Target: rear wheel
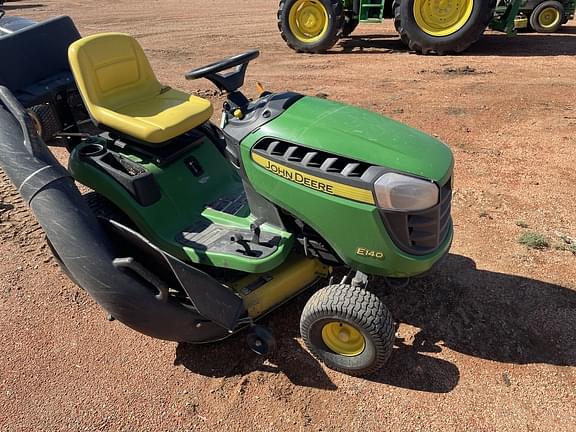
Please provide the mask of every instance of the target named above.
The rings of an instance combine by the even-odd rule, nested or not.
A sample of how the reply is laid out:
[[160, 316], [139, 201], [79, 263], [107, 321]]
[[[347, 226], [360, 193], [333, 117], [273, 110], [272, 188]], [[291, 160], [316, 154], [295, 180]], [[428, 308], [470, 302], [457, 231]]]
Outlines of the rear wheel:
[[333, 47], [338, 40], [342, 32], [343, 12], [341, 0], [281, 0], [277, 16], [278, 26], [282, 37], [291, 48], [298, 52], [315, 53], [322, 53]]
[[533, 11], [530, 16], [530, 25], [535, 32], [544, 33], [553, 33], [559, 30], [563, 22], [565, 13], [563, 5], [560, 2], [551, 0], [553, 1], [546, 1], [538, 5]]
[[62, 125], [59, 119], [55, 108], [50, 104], [42, 104], [31, 107], [28, 112], [32, 119], [37, 132], [44, 142], [48, 142], [53, 139], [56, 134], [61, 131]]
[[390, 312], [376, 295], [364, 289], [345, 284], [327, 286], [314, 294], [304, 308], [301, 319], [300, 328], [304, 342], [313, 355], [331, 368], [355, 376], [368, 375], [380, 369], [388, 359], [393, 349], [395, 326]]
[[424, 54], [435, 53], [440, 55], [453, 52], [457, 53], [465, 50], [480, 38], [493, 16], [497, 0], [394, 0], [393, 7], [394, 12], [395, 26], [400, 35], [401, 39], [410, 49]]

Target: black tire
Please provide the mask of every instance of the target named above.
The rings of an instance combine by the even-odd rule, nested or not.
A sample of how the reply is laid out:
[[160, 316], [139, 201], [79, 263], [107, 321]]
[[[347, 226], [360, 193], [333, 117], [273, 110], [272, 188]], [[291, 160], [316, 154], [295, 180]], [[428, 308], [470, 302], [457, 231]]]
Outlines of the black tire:
[[[307, 303], [302, 313], [300, 325], [301, 334], [307, 347], [314, 356], [332, 369], [354, 376], [362, 376], [371, 374], [383, 367], [392, 352], [395, 336], [395, 326], [391, 314], [379, 298], [373, 293], [361, 288], [344, 284], [327, 286], [314, 294]], [[364, 343], [363, 349], [359, 354], [347, 355], [333, 351], [324, 341], [323, 331], [325, 326], [343, 323], [351, 326], [362, 335]]]
[[[560, 2], [553, 0], [549, 0], [541, 3], [534, 9], [530, 15], [529, 20], [530, 25], [533, 30], [539, 33], [554, 33], [558, 31], [562, 25], [565, 18], [565, 13], [564, 6]], [[542, 14], [547, 13], [550, 8], [554, 9], [558, 15], [558, 19], [553, 25], [549, 26], [542, 26], [540, 19]]]
[[[399, 16], [400, 11], [399, 8], [401, 0], [395, 0], [393, 1], [394, 21], [394, 25], [396, 30], [400, 37], [402, 43], [407, 47], [409, 47], [409, 43], [410, 41], [407, 34], [403, 29], [402, 25], [402, 21], [403, 20], [399, 19], [400, 15]], [[398, 19], [397, 17], [398, 12]]]
[[289, 18], [290, 11], [296, 4], [300, 0], [281, 0], [279, 6], [277, 17], [277, 22], [280, 33], [282, 37], [289, 47], [298, 52], [309, 53], [324, 53], [335, 45], [342, 33], [343, 18], [343, 9], [341, 0], [310, 0], [324, 7], [328, 16], [328, 23], [326, 32], [320, 39], [310, 42], [306, 42], [298, 39], [290, 27]]
[[359, 24], [359, 19], [346, 14], [345, 15], [343, 20], [342, 29], [342, 37], [347, 37], [352, 34]]
[[421, 29], [417, 23], [414, 14], [414, 0], [394, 0], [393, 5], [395, 26], [403, 43], [407, 45], [411, 50], [424, 54], [429, 54], [434, 53], [441, 55], [452, 53], [458, 53], [465, 50], [480, 38], [493, 17], [497, 1], [495, 0], [474, 0], [473, 9], [470, 17], [463, 27], [454, 33], [446, 36], [432, 36]]
[[53, 139], [55, 134], [59, 133], [62, 129], [62, 125], [55, 109], [51, 104], [42, 104], [31, 107], [28, 111], [33, 120], [35, 126], [39, 136], [41, 137], [43, 141], [47, 142]]

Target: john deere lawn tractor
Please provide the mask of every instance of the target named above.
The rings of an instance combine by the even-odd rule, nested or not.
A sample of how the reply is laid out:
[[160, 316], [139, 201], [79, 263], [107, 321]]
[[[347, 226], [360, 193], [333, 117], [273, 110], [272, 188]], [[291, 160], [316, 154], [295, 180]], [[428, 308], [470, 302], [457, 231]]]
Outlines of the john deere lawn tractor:
[[278, 12], [278, 26], [281, 34], [288, 46], [299, 52], [322, 53], [332, 48], [339, 38], [349, 36], [360, 22], [367, 23], [380, 23], [384, 19], [394, 19], [394, 23], [402, 41], [412, 50], [425, 54], [434, 53], [438, 54], [457, 53], [465, 50], [479, 39], [487, 27], [513, 35], [517, 26], [526, 27], [529, 20], [532, 27], [537, 31], [555, 32], [562, 23], [573, 17], [576, 0], [368, 0], [281, 0]]
[[[249, 62], [260, 54], [254, 50], [187, 72], [186, 79], [206, 78], [227, 95], [219, 128], [212, 123], [213, 104], [158, 82], [138, 41], [122, 33], [104, 33], [81, 38], [69, 17], [61, 17], [2, 33], [0, 48], [4, 60], [0, 69], [0, 164], [42, 225], [51, 248], [63, 271], [103, 307], [109, 316], [146, 335], [168, 340], [195, 343], [213, 342], [246, 328], [248, 344], [256, 353], [267, 354], [275, 339], [257, 320], [311, 286], [317, 290], [303, 309], [300, 325], [303, 338], [311, 352], [331, 368], [361, 376], [382, 367], [394, 347], [395, 322], [370, 282], [373, 277], [406, 278], [426, 272], [448, 252], [454, 235], [450, 216], [453, 158], [449, 148], [432, 137], [363, 109], [291, 92], [262, 92], [252, 101], [240, 91]], [[47, 146], [65, 146], [69, 151], [68, 170], [61, 166]], [[93, 190], [81, 196], [75, 181]], [[319, 280], [329, 280], [327, 287], [318, 289]]]

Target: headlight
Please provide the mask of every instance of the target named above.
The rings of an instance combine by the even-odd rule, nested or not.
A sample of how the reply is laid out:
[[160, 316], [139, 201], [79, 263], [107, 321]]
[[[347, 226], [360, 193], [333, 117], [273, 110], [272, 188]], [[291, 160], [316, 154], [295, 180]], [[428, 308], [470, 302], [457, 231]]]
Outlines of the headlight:
[[375, 190], [376, 200], [379, 206], [384, 209], [394, 210], [413, 211], [423, 210], [432, 207], [438, 203], [439, 195], [439, 189], [434, 183], [400, 174], [394, 173], [386, 173], [379, 178], [375, 183]]

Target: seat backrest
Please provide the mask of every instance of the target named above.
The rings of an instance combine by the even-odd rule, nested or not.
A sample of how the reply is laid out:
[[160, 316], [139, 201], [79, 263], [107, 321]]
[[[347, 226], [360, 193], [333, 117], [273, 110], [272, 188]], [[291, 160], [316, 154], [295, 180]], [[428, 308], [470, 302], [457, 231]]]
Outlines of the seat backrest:
[[14, 93], [54, 76], [69, 71], [67, 52], [69, 45], [80, 38], [80, 34], [71, 19], [66, 16], [61, 16], [23, 28], [0, 38], [0, 85], [6, 86]]
[[68, 54], [70, 65], [84, 102], [93, 118], [98, 121], [96, 112], [98, 107], [103, 107], [114, 111], [128, 103], [144, 99], [159, 94], [162, 87], [156, 78], [147, 58], [137, 41], [129, 35], [118, 33], [104, 33], [85, 37], [75, 42], [69, 47]]

